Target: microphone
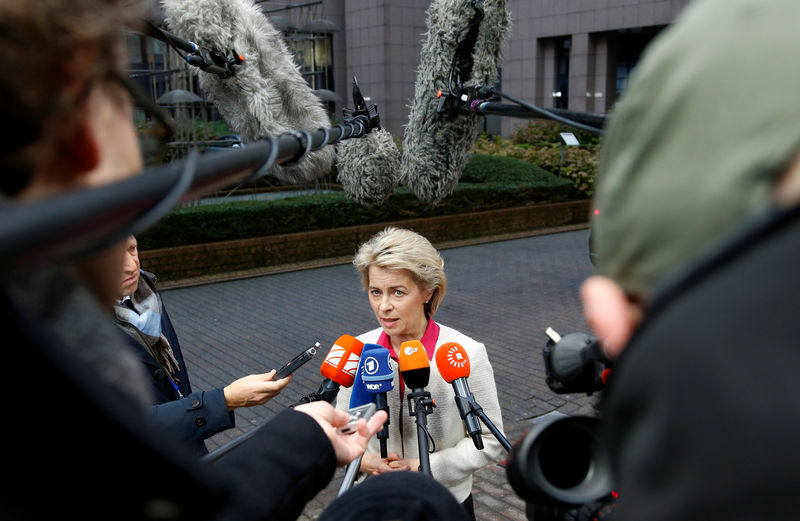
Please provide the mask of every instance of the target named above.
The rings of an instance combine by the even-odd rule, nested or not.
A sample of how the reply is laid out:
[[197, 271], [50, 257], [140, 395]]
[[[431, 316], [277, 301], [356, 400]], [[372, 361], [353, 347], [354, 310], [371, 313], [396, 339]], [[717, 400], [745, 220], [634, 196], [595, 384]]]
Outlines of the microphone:
[[321, 364], [320, 373], [325, 378], [317, 392], [303, 398], [294, 405], [322, 400], [333, 403], [341, 386], [349, 388], [353, 385], [364, 344], [357, 339], [350, 335], [342, 335], [336, 341]]
[[[232, 129], [247, 142], [257, 140], [266, 135], [276, 135], [296, 130], [309, 131], [331, 127], [328, 115], [321, 102], [303, 78], [279, 31], [275, 29], [261, 10], [250, 0], [161, 0], [167, 25], [175, 32], [206, 47], [214, 49], [233, 49], [243, 60], [236, 65], [234, 74], [227, 78], [214, 74], [199, 74], [199, 86], [213, 101]], [[278, 178], [291, 183], [310, 181], [330, 172], [333, 164], [333, 147], [326, 147], [308, 154], [296, 166], [274, 165], [271, 171]]]
[[420, 341], [416, 340], [408, 341], [402, 343], [399, 355], [399, 370], [405, 384], [410, 389], [414, 391], [422, 391], [424, 387], [428, 384], [430, 375], [430, 364], [424, 347]]
[[355, 110], [343, 109], [345, 122], [349, 122], [360, 116], [367, 117], [371, 131], [360, 139], [341, 142], [337, 147], [337, 162], [338, 174], [337, 179], [341, 184], [346, 196], [364, 206], [380, 206], [394, 191], [398, 183], [400, 164], [400, 154], [392, 134], [380, 127], [376, 104], [368, 106], [360, 90], [355, 75], [353, 81], [353, 98]]
[[470, 404], [475, 403], [474, 396], [470, 391], [467, 381], [470, 371], [470, 365], [468, 356], [465, 350], [460, 344], [453, 342], [448, 342], [439, 347], [436, 353], [436, 364], [440, 374], [446, 382], [452, 384], [455, 394], [455, 401], [468, 433], [473, 440], [475, 447], [480, 450], [484, 449], [481, 427]]
[[389, 421], [388, 417], [389, 408], [386, 394], [394, 388], [393, 381], [395, 365], [391, 358], [389, 350], [382, 346], [375, 344], [366, 344], [362, 353], [362, 378], [364, 386], [367, 392], [373, 394], [377, 410], [385, 410], [387, 414], [387, 419], [382, 429], [377, 434], [381, 447], [381, 457], [385, 459], [388, 455], [386, 443], [389, 433]]
[[480, 116], [464, 109], [463, 102], [470, 98], [462, 90], [462, 86], [474, 87], [492, 85], [496, 82], [502, 45], [509, 26], [509, 16], [506, 8], [507, 0], [434, 0], [428, 10], [427, 31], [422, 48], [412, 107], [404, 135], [399, 180], [421, 201], [434, 204], [454, 191], [464, 168], [470, 159], [470, 149], [477, 136]]
[[430, 375], [430, 364], [424, 347], [419, 340], [402, 342], [399, 355], [399, 370], [405, 384], [412, 392], [408, 395], [409, 409], [409, 414], [416, 419], [418, 448], [420, 463], [420, 471], [432, 477], [428, 441], [430, 435], [427, 429], [427, 415], [432, 413], [435, 404], [429, 392], [425, 392], [424, 388], [428, 383]]

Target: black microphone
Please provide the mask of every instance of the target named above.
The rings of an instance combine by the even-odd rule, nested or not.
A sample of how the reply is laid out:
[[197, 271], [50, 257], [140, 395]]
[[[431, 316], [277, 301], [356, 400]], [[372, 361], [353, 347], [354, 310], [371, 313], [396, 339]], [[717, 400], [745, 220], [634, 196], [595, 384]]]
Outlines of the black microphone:
[[343, 109], [345, 123], [360, 118], [369, 122], [370, 132], [360, 139], [344, 141], [337, 146], [337, 155], [338, 181], [342, 184], [343, 190], [347, 197], [365, 206], [380, 206], [394, 191], [399, 181], [400, 155], [392, 134], [380, 127], [376, 104], [368, 106], [361, 92], [356, 78], [353, 77], [353, 92], [354, 110]]
[[481, 435], [482, 431], [478, 419], [469, 404], [474, 402], [474, 398], [469, 389], [467, 378], [470, 373], [469, 359], [465, 350], [460, 344], [453, 342], [448, 342], [439, 347], [436, 353], [436, 364], [442, 378], [447, 382], [452, 384], [455, 394], [456, 405], [464, 422], [468, 433], [473, 440], [475, 447], [481, 451], [484, 447]]
[[502, 45], [509, 26], [509, 16], [506, 8], [507, 0], [434, 0], [428, 10], [427, 31], [422, 47], [419, 70], [409, 122], [404, 133], [399, 180], [421, 201], [435, 203], [453, 192], [470, 157], [470, 149], [477, 136], [480, 116], [459, 106], [462, 96], [467, 96], [461, 89], [493, 85], [496, 81]]
[[[257, 140], [267, 135], [276, 135], [292, 131], [313, 131], [331, 126], [327, 112], [302, 76], [280, 33], [269, 21], [262, 11], [250, 0], [161, 0], [167, 25], [180, 36], [211, 49], [233, 49], [242, 60], [233, 69], [233, 74], [229, 77], [213, 74], [199, 74], [199, 86], [213, 101], [232, 129], [247, 142]], [[274, 165], [270, 172], [284, 181], [295, 183], [313, 180], [332, 171], [334, 151], [331, 146], [306, 154], [303, 160], [294, 165]]]

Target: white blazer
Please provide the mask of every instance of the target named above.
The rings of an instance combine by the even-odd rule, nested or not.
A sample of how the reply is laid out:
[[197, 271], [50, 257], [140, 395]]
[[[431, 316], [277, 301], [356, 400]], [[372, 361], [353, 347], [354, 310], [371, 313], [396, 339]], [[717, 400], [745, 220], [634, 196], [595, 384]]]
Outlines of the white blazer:
[[[506, 451], [485, 425], [481, 422], [484, 450], [475, 449], [473, 440], [468, 435], [455, 403], [455, 394], [451, 384], [444, 381], [437, 369], [435, 357], [430, 361], [431, 369], [429, 384], [424, 388], [431, 394], [436, 406], [427, 418], [427, 426], [435, 445], [435, 451], [430, 456], [430, 464], [433, 477], [446, 486], [460, 503], [472, 493], [472, 473], [488, 464], [500, 461], [506, 457]], [[503, 428], [501, 413], [492, 368], [484, 345], [452, 328], [439, 324], [440, 329], [435, 348], [449, 342], [455, 342], [463, 346], [470, 360], [470, 375], [467, 380], [476, 402], [495, 426], [502, 432]], [[395, 370], [394, 389], [387, 394], [390, 421], [387, 447], [388, 453], [397, 453], [402, 458], [419, 458], [416, 418], [410, 416], [407, 397], [400, 397], [400, 374]], [[336, 401], [336, 408], [348, 410], [352, 389], [341, 388]], [[377, 343], [382, 331], [381, 327], [356, 337], [364, 343]], [[374, 436], [369, 443], [367, 453], [380, 453], [380, 443]], [[433, 445], [429, 440], [429, 448], [433, 450]]]

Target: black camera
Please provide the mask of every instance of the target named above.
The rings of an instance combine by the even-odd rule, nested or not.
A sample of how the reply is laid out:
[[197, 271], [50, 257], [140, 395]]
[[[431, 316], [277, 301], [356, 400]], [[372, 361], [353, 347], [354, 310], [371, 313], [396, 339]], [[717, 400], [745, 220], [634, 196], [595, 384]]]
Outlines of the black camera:
[[591, 335], [583, 333], [569, 333], [562, 337], [550, 327], [546, 331], [548, 340], [543, 350], [546, 374], [546, 382], [551, 390], [559, 394], [568, 393], [585, 393], [590, 396], [595, 392], [603, 389], [613, 366], [612, 362], [604, 355], [598, 339]]
[[[553, 413], [542, 418], [512, 449], [507, 466], [508, 481], [514, 490], [526, 503], [526, 515], [530, 521], [578, 521], [600, 519], [610, 520], [618, 498], [614, 489], [610, 455], [600, 435], [601, 419], [589, 416], [570, 416]], [[549, 339], [543, 351], [547, 384], [556, 393], [585, 393], [589, 395], [603, 388], [612, 365], [603, 354], [597, 338], [583, 333], [571, 333], [562, 337], [549, 327], [547, 333]]]

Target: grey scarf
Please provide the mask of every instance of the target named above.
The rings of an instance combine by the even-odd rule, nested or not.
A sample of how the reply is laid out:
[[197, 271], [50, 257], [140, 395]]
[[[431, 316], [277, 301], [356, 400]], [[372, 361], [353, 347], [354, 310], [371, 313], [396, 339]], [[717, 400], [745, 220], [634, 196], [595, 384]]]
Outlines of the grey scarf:
[[157, 294], [149, 284], [144, 272], [140, 272], [140, 278], [136, 293], [114, 305], [114, 311], [117, 319], [132, 326], [138, 331], [140, 340], [162, 368], [167, 372], [173, 380], [177, 382], [177, 373], [180, 367], [175, 357], [171, 346], [161, 331], [161, 303]]

